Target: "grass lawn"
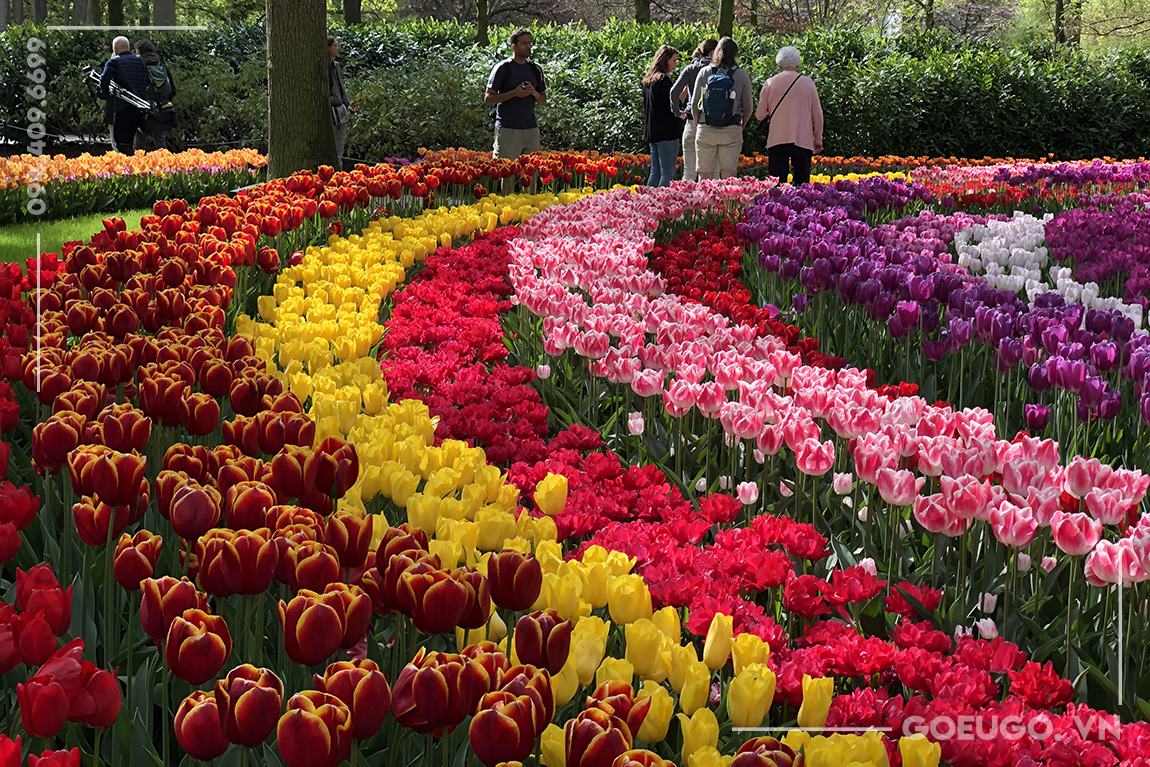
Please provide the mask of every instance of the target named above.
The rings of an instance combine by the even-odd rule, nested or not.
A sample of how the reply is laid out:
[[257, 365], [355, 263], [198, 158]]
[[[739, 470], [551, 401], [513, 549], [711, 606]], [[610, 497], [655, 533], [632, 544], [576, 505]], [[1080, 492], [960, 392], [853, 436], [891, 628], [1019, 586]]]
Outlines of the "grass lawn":
[[103, 228], [102, 219], [117, 215], [125, 220], [128, 229], [138, 228], [142, 216], [151, 213], [151, 208], [124, 211], [117, 214], [108, 213], [41, 222], [34, 222], [0, 227], [0, 262], [16, 261], [22, 264], [24, 260], [36, 256], [36, 235], [40, 234], [41, 252], [60, 253], [63, 243], [76, 240], [86, 241]]

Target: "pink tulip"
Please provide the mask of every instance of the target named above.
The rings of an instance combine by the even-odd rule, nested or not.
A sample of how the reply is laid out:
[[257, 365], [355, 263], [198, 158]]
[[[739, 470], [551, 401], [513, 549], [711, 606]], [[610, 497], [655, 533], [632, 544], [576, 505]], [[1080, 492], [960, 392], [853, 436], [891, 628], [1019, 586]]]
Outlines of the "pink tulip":
[[993, 640], [999, 636], [999, 632], [993, 619], [987, 618], [978, 620], [975, 625], [978, 630], [980, 639], [985, 640]]
[[1035, 486], [1039, 483], [1041, 475], [1045, 473], [1037, 461], [1013, 461], [1003, 466], [1002, 485], [1006, 491], [1015, 495], [1024, 496], [1030, 487]]
[[765, 425], [756, 438], [756, 448], [765, 455], [774, 455], [778, 453], [782, 446], [783, 442], [783, 437], [781, 428], [773, 424], [771, 425]]
[[1085, 496], [1085, 504], [1088, 511], [1093, 517], [1105, 525], [1119, 525], [1125, 520], [1127, 508], [1124, 496], [1121, 490], [1104, 490], [1095, 486]]
[[1051, 572], [1057, 565], [1057, 561], [1054, 557], [1046, 556], [1040, 561], [1040, 567], [1047, 573]]
[[818, 425], [808, 416], [792, 416], [783, 421], [782, 425], [783, 437], [788, 447], [793, 451], [797, 451], [798, 447], [804, 440], [812, 438], [817, 440], [821, 435], [821, 431]]
[[884, 467], [878, 471], [876, 479], [880, 494], [884, 501], [893, 506], [909, 506], [925, 483], [925, 477], [915, 477], [913, 473], [908, 470], [896, 470]]
[[1100, 540], [1093, 550], [1087, 555], [1084, 568], [1087, 582], [1097, 587], [1104, 587], [1111, 584], [1120, 583], [1124, 588], [1147, 579], [1147, 573], [1140, 565], [1136, 551], [1129, 538], [1115, 542]]
[[914, 498], [913, 517], [930, 533], [940, 533], [948, 537], [958, 537], [966, 530], [967, 520], [954, 514], [947, 509], [940, 494], [935, 494], [930, 496]]
[[1063, 552], [1072, 556], [1082, 556], [1095, 548], [1101, 538], [1102, 524], [1099, 520], [1095, 519], [1084, 513], [1067, 514], [1061, 511], [1054, 513], [1051, 519], [1051, 531], [1056, 546]]
[[549, 378], [551, 374], [551, 369], [549, 365], [545, 364], [539, 364], [536, 370], [538, 378], [545, 380]]
[[955, 478], [945, 475], [939, 478], [944, 502], [949, 510], [956, 515], [965, 519], [975, 518], [984, 513], [990, 500], [990, 493], [989, 484], [981, 481], [977, 477], [968, 475]]
[[1113, 469], [1108, 465], [1103, 465], [1098, 459], [1092, 458], [1088, 460], [1080, 456], [1076, 456], [1066, 468], [1065, 481], [1065, 489], [1072, 495], [1080, 499], [1085, 497], [1091, 489], [1100, 486], [1105, 487]]
[[743, 505], [750, 505], [754, 503], [758, 500], [759, 495], [758, 484], [751, 482], [740, 482], [736, 488], [736, 496]]
[[688, 409], [696, 403], [699, 391], [699, 385], [682, 379], [675, 379], [670, 385], [664, 394], [664, 399], [665, 403], [669, 403], [677, 408]]
[[851, 492], [853, 484], [853, 478], [851, 473], [834, 473], [832, 485], [834, 492], [840, 495], [845, 495]]
[[878, 472], [888, 465], [888, 461], [880, 450], [868, 450], [864, 448], [862, 443], [858, 443], [854, 452], [855, 467], [858, 477], [869, 484], [876, 484]]
[[1040, 527], [1045, 527], [1050, 525], [1053, 514], [1059, 510], [1060, 494], [1057, 488], [1052, 487], [1038, 490], [1031, 486], [1028, 491], [1026, 501], [1027, 505], [1031, 508]]
[[785, 497], [790, 497], [794, 495], [794, 491], [784, 480], [779, 486], [780, 494]]
[[702, 384], [697, 396], [697, 405], [701, 413], [712, 418], [727, 402], [726, 391], [722, 385], [714, 381], [710, 381]]
[[635, 375], [631, 383], [631, 387], [636, 394], [641, 397], [649, 397], [662, 392], [663, 388], [664, 371], [652, 369], [644, 369]]
[[990, 512], [990, 521], [995, 537], [1001, 542], [1008, 546], [1015, 548], [1024, 548], [1032, 542], [1037, 532], [1037, 523], [1031, 510], [1027, 507], [1016, 506], [1008, 501], [1004, 501]]
[[1017, 556], [1017, 567], [1019, 572], [1028, 572], [1032, 566], [1032, 559], [1029, 555], [1020, 552]]
[[833, 441], [821, 443], [815, 438], [808, 438], [798, 445], [795, 452], [796, 467], [804, 474], [811, 476], [820, 476], [826, 473], [833, 466], [835, 454]]
[[633, 412], [628, 414], [628, 430], [631, 435], [635, 436], [639, 436], [643, 434], [645, 427], [644, 419], [641, 413], [637, 412]]

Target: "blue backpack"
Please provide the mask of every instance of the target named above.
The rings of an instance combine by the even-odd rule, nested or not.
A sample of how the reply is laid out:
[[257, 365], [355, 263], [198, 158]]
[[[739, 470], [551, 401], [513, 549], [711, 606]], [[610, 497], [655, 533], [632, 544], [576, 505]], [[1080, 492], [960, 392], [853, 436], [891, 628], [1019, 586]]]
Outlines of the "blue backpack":
[[737, 94], [733, 78], [733, 73], [736, 67], [729, 70], [723, 69], [714, 71], [707, 77], [706, 90], [703, 96], [702, 110], [705, 117], [705, 124], [716, 127], [726, 127], [736, 123], [735, 107], [737, 100]]

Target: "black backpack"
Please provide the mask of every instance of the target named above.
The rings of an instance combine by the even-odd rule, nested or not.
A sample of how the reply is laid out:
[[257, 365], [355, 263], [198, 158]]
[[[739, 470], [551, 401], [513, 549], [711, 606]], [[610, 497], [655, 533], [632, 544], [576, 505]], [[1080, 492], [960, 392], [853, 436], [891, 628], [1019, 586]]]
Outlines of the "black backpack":
[[[528, 60], [528, 64], [541, 84], [544, 80], [543, 73], [541, 67], [532, 60]], [[497, 115], [497, 109], [498, 105], [490, 105], [487, 107], [489, 116], [493, 123], [496, 119]]]
[[145, 97], [159, 106], [164, 106], [171, 101], [173, 90], [167, 69], [162, 63], [146, 64], [148, 79]]

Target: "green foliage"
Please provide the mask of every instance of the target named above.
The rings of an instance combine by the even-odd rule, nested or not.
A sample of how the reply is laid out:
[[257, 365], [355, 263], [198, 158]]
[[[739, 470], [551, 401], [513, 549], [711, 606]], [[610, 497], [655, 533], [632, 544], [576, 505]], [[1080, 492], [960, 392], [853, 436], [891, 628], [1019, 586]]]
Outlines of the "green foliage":
[[[1034, 40], [1007, 47], [995, 42], [970, 42], [936, 30], [886, 37], [860, 28], [835, 28], [788, 36], [739, 31], [740, 58], [757, 89], [775, 70], [774, 54], [781, 45], [794, 44], [804, 53], [803, 71], [817, 82], [826, 119], [825, 144], [827, 154], [999, 156], [1038, 157], [1053, 151], [1058, 158], [1141, 155], [1150, 144], [1150, 52], [1134, 49], [1089, 54]], [[481, 98], [490, 68], [508, 53], [508, 28], [492, 28], [490, 47], [474, 45], [471, 25], [421, 20], [399, 24], [337, 28], [349, 93], [360, 108], [351, 124], [347, 155], [374, 161], [390, 155], [413, 156], [418, 147], [464, 146], [479, 149], [490, 147], [492, 126]], [[655, 49], [664, 42], [680, 48], [682, 65], [695, 45], [714, 31], [705, 25], [636, 24], [613, 21], [596, 31], [578, 24], [537, 26], [535, 55], [548, 76], [548, 105], [538, 110], [545, 147], [643, 152], [640, 79]], [[265, 30], [261, 23], [157, 35], [155, 43], [176, 77], [181, 126], [169, 136], [175, 148], [236, 142], [266, 148]], [[83, 64], [103, 65], [106, 40], [100, 33], [44, 33], [48, 42], [48, 130], [89, 136], [103, 130], [101, 105], [90, 98], [78, 72]], [[0, 96], [5, 122], [22, 125], [29, 105], [23, 47], [34, 28], [27, 26], [0, 34]], [[749, 128], [744, 152], [763, 151], [761, 139]]]

